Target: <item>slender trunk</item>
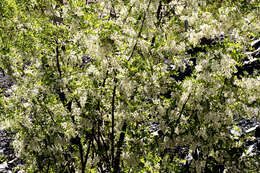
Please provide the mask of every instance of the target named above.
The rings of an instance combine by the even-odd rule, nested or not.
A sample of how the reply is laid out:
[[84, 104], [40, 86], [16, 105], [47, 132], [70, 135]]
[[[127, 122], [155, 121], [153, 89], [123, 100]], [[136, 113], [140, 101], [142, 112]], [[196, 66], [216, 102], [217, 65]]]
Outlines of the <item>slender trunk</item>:
[[59, 57], [60, 56], [59, 53], [59, 48], [57, 40], [56, 43], [57, 44], [56, 47], [56, 63], [57, 69], [59, 73], [59, 74], [60, 79], [62, 74], [60, 66]]
[[122, 148], [124, 141], [125, 137], [125, 133], [127, 125], [126, 122], [124, 122], [121, 133], [120, 134], [119, 140], [117, 144], [117, 150], [115, 159], [114, 164], [114, 173], [118, 173], [120, 170], [120, 157], [122, 152]]
[[112, 163], [112, 167], [114, 167], [114, 130], [115, 124], [114, 120], [115, 116], [114, 118], [115, 107], [115, 103], [116, 87], [116, 83], [113, 90], [112, 105], [112, 114], [111, 112], [112, 116], [112, 127], [111, 142], [111, 153], [112, 159], [111, 157]]

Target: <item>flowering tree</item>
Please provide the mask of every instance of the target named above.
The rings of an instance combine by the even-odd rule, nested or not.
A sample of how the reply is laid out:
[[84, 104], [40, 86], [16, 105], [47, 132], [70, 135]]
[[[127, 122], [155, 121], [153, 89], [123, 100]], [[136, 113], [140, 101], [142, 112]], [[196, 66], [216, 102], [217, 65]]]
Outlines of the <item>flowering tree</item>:
[[[1, 98], [1, 126], [15, 133], [15, 139], [13, 143], [17, 156], [25, 160], [25, 165], [19, 169], [29, 172], [185, 172], [211, 172], [225, 170], [232, 172], [257, 169], [259, 164], [254, 157], [240, 157], [244, 151], [243, 146], [244, 138], [237, 139], [231, 136], [230, 129], [234, 127], [236, 118], [243, 116], [255, 116], [259, 118], [260, 91], [259, 82], [259, 68], [253, 69], [248, 75], [245, 61], [254, 67], [259, 67], [259, 58], [246, 55], [245, 51], [249, 49], [251, 38], [259, 38], [259, 4], [253, 1], [240, 1], [159, 0], [102, 1], [64, 0], [4, 0], [0, 2], [1, 18], [1, 55], [0, 66], [14, 83]], [[192, 159], [185, 158], [188, 154]]]

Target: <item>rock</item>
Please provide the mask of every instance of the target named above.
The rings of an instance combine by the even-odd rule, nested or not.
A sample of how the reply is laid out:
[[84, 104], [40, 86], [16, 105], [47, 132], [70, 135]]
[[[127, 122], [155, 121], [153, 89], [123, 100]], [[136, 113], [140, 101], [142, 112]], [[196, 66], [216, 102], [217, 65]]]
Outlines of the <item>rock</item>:
[[0, 170], [1, 172], [5, 172], [8, 167], [8, 166], [7, 162], [3, 162], [5, 163], [0, 164]]
[[258, 126], [255, 131], [255, 136], [256, 138], [260, 138], [260, 126]]
[[257, 40], [254, 40], [251, 44], [252, 47], [256, 49], [260, 48], [260, 39], [255, 39]]

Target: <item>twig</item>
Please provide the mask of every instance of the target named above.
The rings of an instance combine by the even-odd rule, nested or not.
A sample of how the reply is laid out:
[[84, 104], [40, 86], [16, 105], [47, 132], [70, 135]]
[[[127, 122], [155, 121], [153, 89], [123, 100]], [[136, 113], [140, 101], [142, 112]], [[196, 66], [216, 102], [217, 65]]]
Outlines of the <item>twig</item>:
[[112, 167], [114, 167], [114, 130], [115, 124], [114, 119], [115, 119], [114, 115], [115, 111], [115, 100], [116, 90], [116, 86], [117, 80], [115, 76], [114, 80], [115, 84], [113, 91], [112, 102], [111, 104], [112, 108], [111, 116], [112, 114], [112, 127], [111, 142], [111, 147], [112, 163]]
[[57, 45], [56, 46], [56, 64], [59, 74], [60, 79], [62, 74], [60, 66], [59, 57], [60, 56], [59, 53], [58, 41], [57, 40], [55, 41]]
[[143, 29], [145, 18], [146, 20], [146, 16], [151, 3], [151, 0], [150, 0], [145, 13], [142, 21], [141, 27], [137, 36], [137, 38], [134, 46], [131, 53], [129, 59], [128, 57], [128, 61], [130, 61], [136, 48], [138, 41], [138, 40], [141, 35]]
[[179, 116], [178, 119], [177, 119], [173, 129], [172, 130], [171, 134], [172, 132], [172, 137], [175, 133], [175, 129], [177, 129], [175, 127], [179, 124], [181, 116], [182, 116], [184, 109], [191, 95], [191, 93], [190, 93], [187, 99], [183, 105]]

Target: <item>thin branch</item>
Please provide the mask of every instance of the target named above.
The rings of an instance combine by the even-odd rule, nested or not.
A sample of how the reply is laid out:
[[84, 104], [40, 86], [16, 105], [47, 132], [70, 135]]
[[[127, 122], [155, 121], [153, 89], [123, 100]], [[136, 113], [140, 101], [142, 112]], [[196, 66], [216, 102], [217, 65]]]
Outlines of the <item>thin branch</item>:
[[88, 158], [89, 153], [90, 151], [90, 147], [93, 139], [92, 136], [89, 140], [89, 144], [85, 155], [84, 157], [84, 152], [82, 143], [81, 142], [78, 144], [79, 148], [81, 163], [81, 173], [85, 173], [85, 169]]
[[156, 14], [158, 16], [156, 16], [158, 21], [157, 24], [157, 26], [159, 26], [162, 18], [161, 14], [162, 6], [162, 0], [160, 0], [159, 3]]
[[119, 140], [117, 144], [117, 150], [115, 159], [114, 164], [114, 173], [118, 173], [120, 170], [120, 166], [119, 168], [120, 162], [120, 156], [122, 152], [122, 148], [124, 141], [125, 137], [125, 133], [127, 125], [125, 121], [122, 128], [122, 132], [120, 134]]
[[[162, 7], [162, 0], [160, 0], [158, 6], [156, 14], [157, 20], [156, 24], [155, 24], [157, 27], [160, 26], [161, 21], [162, 17], [161, 13]], [[153, 47], [155, 42], [156, 36], [157, 35], [154, 35], [151, 42], [151, 47]]]
[[179, 123], [182, 115], [185, 107], [189, 99], [190, 99], [191, 94], [191, 92], [183, 105], [178, 118], [177, 119], [175, 124], [173, 128], [172, 129], [171, 134], [172, 138], [175, 133], [175, 129], [177, 128], [175, 128]]
[[137, 36], [137, 38], [134, 46], [131, 53], [129, 59], [128, 57], [128, 61], [130, 61], [136, 48], [138, 41], [138, 40], [140, 37], [144, 26], [144, 22], [146, 18], [147, 13], [151, 3], [151, 0], [150, 0], [145, 13], [142, 21], [141, 27]]
[[114, 143], [114, 132], [115, 134], [114, 130], [115, 124], [114, 119], [115, 119], [114, 115], [115, 111], [115, 102], [116, 90], [116, 86], [117, 80], [115, 76], [114, 80], [115, 84], [113, 91], [112, 102], [111, 104], [112, 108], [111, 116], [112, 114], [112, 127], [111, 142], [111, 147], [112, 163], [112, 167], [114, 167], [114, 146], [115, 148]]
[[131, 5], [128, 11], [128, 13], [126, 17], [125, 18], [124, 20], [123, 18], [123, 23], [124, 25], [131, 12], [133, 5]]
[[56, 48], [56, 63], [57, 69], [59, 73], [59, 77], [61, 78], [62, 74], [60, 66], [59, 58], [60, 54], [59, 51], [58, 42], [56, 39], [56, 45], [57, 43]]
[[[100, 152], [102, 149], [102, 145], [100, 141], [100, 140], [97, 139], [94, 132], [94, 129], [92, 129], [93, 140], [94, 139], [96, 141], [98, 149]], [[109, 161], [109, 157], [107, 151], [103, 154], [103, 152], [101, 158], [104, 160]], [[96, 149], [94, 145], [94, 141], [92, 144], [92, 145], [95, 151], [95, 153], [97, 153]], [[107, 163], [109, 163], [108, 161]], [[92, 159], [93, 161], [93, 158]]]
[[89, 141], [89, 144], [85, 155], [85, 159], [83, 165], [85, 169], [87, 161], [88, 160], [88, 156], [90, 152], [90, 147], [92, 143], [92, 137]]
[[81, 173], [85, 173], [85, 169], [84, 162], [85, 164], [84, 157], [84, 152], [83, 147], [81, 141], [79, 141], [79, 145], [78, 143], [80, 156], [81, 164]]
[[189, 94], [187, 99], [183, 105], [179, 116], [176, 122], [176, 126], [178, 124], [183, 113], [185, 107], [191, 95], [191, 93]]

